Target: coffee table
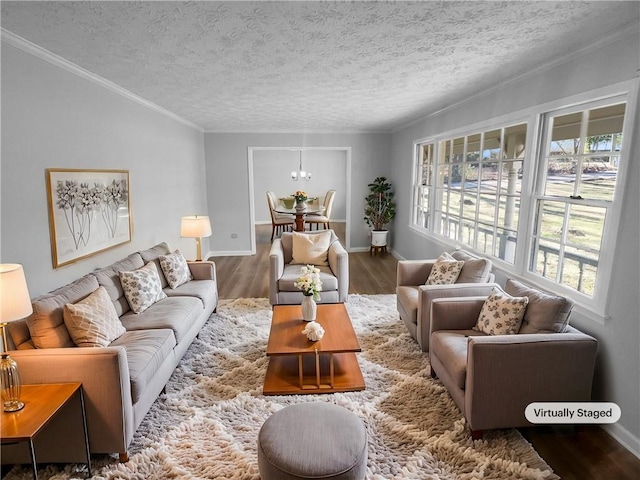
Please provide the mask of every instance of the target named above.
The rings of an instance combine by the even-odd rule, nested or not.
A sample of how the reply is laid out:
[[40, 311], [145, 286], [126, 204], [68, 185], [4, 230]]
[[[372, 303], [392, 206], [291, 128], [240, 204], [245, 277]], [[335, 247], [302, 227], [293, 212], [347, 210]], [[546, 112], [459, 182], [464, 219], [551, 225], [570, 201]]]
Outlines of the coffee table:
[[312, 343], [302, 332], [307, 324], [302, 318], [301, 305], [277, 305], [273, 307], [272, 323], [266, 353], [269, 358], [269, 362], [263, 388], [263, 394], [268, 395], [328, 393], [365, 390], [365, 383], [357, 359], [356, 352], [360, 352], [361, 348], [347, 311], [343, 303], [318, 305], [316, 321], [325, 328], [325, 334], [321, 340]]

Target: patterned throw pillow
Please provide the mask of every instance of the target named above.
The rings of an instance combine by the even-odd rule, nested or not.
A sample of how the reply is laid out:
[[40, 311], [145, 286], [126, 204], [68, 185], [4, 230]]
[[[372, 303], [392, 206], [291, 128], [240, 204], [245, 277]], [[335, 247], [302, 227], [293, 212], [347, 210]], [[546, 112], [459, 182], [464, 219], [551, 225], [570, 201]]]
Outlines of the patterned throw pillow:
[[454, 258], [448, 253], [444, 252], [436, 261], [433, 266], [425, 284], [426, 285], [441, 285], [454, 284], [456, 281], [464, 265], [464, 261], [459, 261]]
[[160, 255], [159, 257], [160, 265], [170, 287], [170, 288], [174, 289], [183, 284], [193, 279], [186, 260], [178, 249], [174, 252], [166, 255]]
[[491, 335], [518, 334], [527, 305], [529, 301], [528, 297], [513, 297], [505, 293], [499, 292], [494, 288], [491, 293], [485, 301], [476, 324], [472, 329]]
[[159, 275], [153, 260], [144, 266], [134, 271], [120, 271], [119, 276], [125, 296], [131, 308], [134, 313], [141, 313], [157, 301], [166, 298], [166, 294], [162, 291]]
[[114, 306], [105, 288], [101, 286], [86, 298], [74, 304], [69, 303], [64, 306], [63, 314], [64, 322], [74, 343], [79, 347], [105, 347], [126, 332], [125, 328], [118, 317]]

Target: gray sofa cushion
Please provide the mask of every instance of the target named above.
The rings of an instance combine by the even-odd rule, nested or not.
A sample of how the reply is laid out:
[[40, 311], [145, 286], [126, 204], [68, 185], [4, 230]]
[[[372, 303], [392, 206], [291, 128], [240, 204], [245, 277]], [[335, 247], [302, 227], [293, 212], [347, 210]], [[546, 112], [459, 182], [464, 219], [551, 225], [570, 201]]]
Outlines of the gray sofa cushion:
[[[297, 292], [301, 290], [294, 286], [294, 284], [301, 275], [301, 265], [285, 265], [284, 272], [278, 281], [278, 291], [290, 291]], [[322, 282], [322, 287], [323, 291], [329, 291], [338, 290], [338, 279], [334, 276], [329, 267], [323, 266], [319, 266], [320, 272], [320, 278]], [[320, 294], [322, 297], [322, 290]]]
[[167, 358], [171, 359], [171, 369], [175, 366], [173, 348], [177, 345], [173, 332], [168, 329], [157, 329], [153, 330], [128, 331], [110, 344], [110, 346], [121, 346], [125, 347], [129, 369], [132, 399], [134, 405], [142, 395], [146, 387], [160, 369]]
[[529, 298], [529, 302], [525, 311], [523, 321], [519, 333], [560, 333], [564, 332], [568, 323], [570, 313], [574, 305], [572, 301], [564, 297], [558, 296], [529, 287], [513, 279], [508, 279], [505, 285], [505, 292], [513, 296], [525, 296]]
[[475, 256], [463, 250], [456, 250], [451, 252], [451, 256], [458, 260], [465, 261], [464, 265], [455, 283], [485, 283], [489, 281], [489, 277], [492, 267], [492, 262], [488, 259]]
[[198, 317], [202, 314], [204, 307], [202, 301], [195, 297], [168, 297], [155, 303], [143, 312], [138, 315], [130, 311], [120, 317], [122, 323], [128, 331], [155, 329], [170, 329], [174, 331], [176, 342], [179, 344], [197, 321]]
[[125, 297], [119, 276], [119, 271], [132, 271], [137, 269], [143, 267], [145, 263], [139, 253], [134, 253], [121, 260], [92, 273], [97, 279], [99, 284], [104, 286], [113, 302], [119, 317], [124, 313], [129, 311], [130, 307]]
[[159, 257], [161, 255], [166, 255], [170, 253], [170, 249], [166, 242], [161, 243], [148, 249], [142, 250], [139, 252], [145, 264], [152, 260], [156, 265], [161, 283], [163, 289], [167, 287], [168, 283], [160, 264]]
[[446, 369], [458, 388], [465, 389], [467, 362], [467, 349], [469, 336], [486, 336], [481, 332], [470, 330], [437, 330], [431, 335], [430, 342], [430, 348], [431, 354], [436, 356], [448, 368]]
[[195, 297], [201, 300], [205, 307], [205, 309], [214, 308], [217, 303], [217, 290], [215, 282], [212, 280], [192, 280], [173, 289], [167, 287], [163, 290], [168, 297], [185, 296]]
[[37, 348], [55, 348], [74, 347], [75, 345], [64, 323], [63, 312], [64, 305], [68, 303], [75, 303], [85, 298], [99, 288], [96, 278], [92, 275], [87, 275], [73, 282], [47, 294], [32, 300], [33, 312], [26, 320], [33, 345]]

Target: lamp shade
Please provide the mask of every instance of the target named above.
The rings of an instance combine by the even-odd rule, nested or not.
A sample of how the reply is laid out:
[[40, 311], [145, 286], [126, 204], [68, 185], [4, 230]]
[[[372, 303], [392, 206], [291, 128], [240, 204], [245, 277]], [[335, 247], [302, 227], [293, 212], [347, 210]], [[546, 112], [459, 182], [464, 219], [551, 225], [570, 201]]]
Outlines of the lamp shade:
[[196, 216], [183, 216], [181, 222], [181, 237], [186, 238], [197, 238], [208, 237], [212, 235], [211, 224], [208, 216], [194, 215]]
[[10, 322], [24, 318], [28, 316], [32, 313], [32, 306], [26, 281], [22, 265], [16, 264], [0, 264], [0, 322]]

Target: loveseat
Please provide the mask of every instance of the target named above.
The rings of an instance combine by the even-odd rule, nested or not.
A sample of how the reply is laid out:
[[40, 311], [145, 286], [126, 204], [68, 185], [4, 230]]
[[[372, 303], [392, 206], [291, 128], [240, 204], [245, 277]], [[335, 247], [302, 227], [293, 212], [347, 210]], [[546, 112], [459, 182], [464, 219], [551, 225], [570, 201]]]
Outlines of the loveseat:
[[491, 272], [492, 266], [491, 260], [477, 256], [463, 249], [457, 249], [450, 254], [453, 259], [464, 263], [453, 284], [426, 284], [432, 273], [433, 268], [440, 259], [402, 260], [397, 263], [397, 283], [396, 292], [398, 313], [413, 337], [419, 344], [423, 352], [429, 352], [431, 304], [434, 299], [439, 298], [487, 295], [496, 284], [492, 283], [496, 276]]
[[[565, 298], [527, 286], [510, 278], [503, 289], [496, 287], [489, 296], [434, 299], [431, 306], [431, 338], [429, 354], [432, 376], [440, 379], [465, 417], [474, 438], [481, 438], [483, 430], [532, 426], [525, 416], [526, 406], [534, 402], [590, 402], [597, 349], [597, 340], [567, 324], [574, 303]], [[509, 327], [505, 317], [521, 317], [521, 324], [516, 322]], [[504, 333], [493, 328], [508, 329], [513, 327], [512, 332]], [[483, 322], [485, 311], [492, 320]], [[495, 325], [488, 329], [486, 322]], [[497, 303], [489, 303], [492, 296]]]
[[[10, 355], [17, 362], [23, 384], [81, 382], [83, 387], [90, 449], [91, 453], [118, 453], [121, 461], [128, 460], [128, 447], [136, 430], [206, 321], [216, 309], [218, 300], [215, 264], [211, 261], [187, 262], [181, 257], [186, 282], [172, 289], [160, 264], [160, 256], [168, 256], [172, 253], [165, 242], [148, 249], [134, 253], [111, 265], [92, 272], [65, 286], [32, 300], [33, 313], [29, 318], [9, 324]], [[119, 336], [104, 347], [84, 348], [76, 346], [74, 333], [67, 328], [67, 310], [70, 305], [81, 305], [93, 292], [108, 292], [107, 307], [110, 300], [121, 323]], [[140, 272], [144, 266], [145, 271], [157, 270], [161, 291], [160, 298], [140, 313], [134, 313], [123, 289], [120, 272]], [[53, 436], [42, 435], [36, 444], [39, 462], [83, 462], [83, 452], [68, 452], [60, 440], [73, 433], [60, 430], [60, 422]], [[2, 446], [2, 464], [28, 463], [28, 450], [22, 445]]]

